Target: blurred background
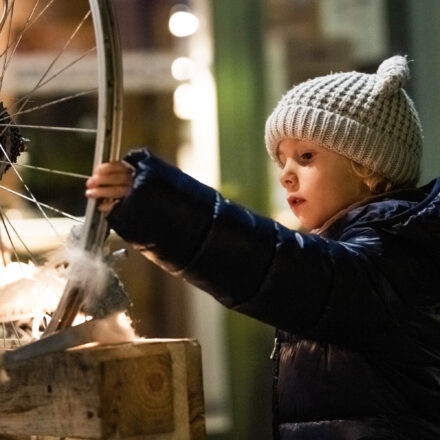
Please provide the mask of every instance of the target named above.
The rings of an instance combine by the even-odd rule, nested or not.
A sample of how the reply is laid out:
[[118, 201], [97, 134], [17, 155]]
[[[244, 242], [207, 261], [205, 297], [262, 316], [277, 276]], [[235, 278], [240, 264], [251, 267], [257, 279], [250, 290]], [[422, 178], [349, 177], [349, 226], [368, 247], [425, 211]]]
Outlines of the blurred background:
[[[425, 133], [425, 144], [421, 183], [427, 182], [440, 172], [438, 111], [440, 107], [440, 1], [433, 0], [113, 0], [117, 13], [123, 48], [125, 93], [124, 106], [123, 154], [138, 146], [147, 146], [155, 153], [180, 167], [196, 178], [218, 189], [226, 196], [262, 214], [274, 217], [288, 226], [298, 226], [286, 208], [274, 165], [269, 162], [263, 139], [265, 119], [284, 92], [298, 82], [333, 71], [357, 70], [374, 73], [383, 59], [394, 54], [408, 54], [412, 76], [408, 89], [419, 110]], [[224, 309], [203, 293], [163, 272], [118, 239], [111, 237], [112, 248], [128, 247], [130, 258], [119, 263], [118, 270], [132, 300], [136, 330], [141, 336], [166, 338], [196, 337], [202, 344], [206, 413], [209, 439], [227, 440], [267, 439], [271, 437], [271, 353], [274, 329]], [[64, 112], [73, 114], [87, 126], [87, 100], [66, 104]], [[42, 40], [51, 38], [57, 30], [46, 24], [39, 34]], [[75, 160], [58, 155], [53, 161]], [[39, 249], [44, 251], [44, 243], [38, 243]], [[78, 212], [84, 208], [79, 201]]]

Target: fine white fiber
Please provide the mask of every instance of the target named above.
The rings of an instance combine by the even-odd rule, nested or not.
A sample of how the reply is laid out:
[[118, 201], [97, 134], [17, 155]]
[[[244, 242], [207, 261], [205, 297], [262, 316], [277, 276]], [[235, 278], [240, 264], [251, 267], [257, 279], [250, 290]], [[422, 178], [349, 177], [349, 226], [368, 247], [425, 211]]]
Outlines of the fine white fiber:
[[105, 261], [101, 253], [93, 254], [83, 249], [78, 245], [72, 244], [58, 250], [53, 253], [49, 256], [48, 263], [51, 267], [65, 267], [65, 275], [71, 284], [78, 287], [83, 293], [84, 303], [84, 308], [86, 308], [91, 304], [99, 301], [106, 291], [110, 281], [111, 269]]
[[70, 286], [76, 287], [81, 291], [82, 299], [82, 304], [81, 308], [82, 312], [95, 318], [103, 318], [114, 312], [119, 312], [127, 310], [130, 306], [130, 302], [125, 292], [122, 284], [110, 265], [109, 258], [105, 257], [102, 252], [93, 254], [83, 249], [78, 243], [72, 242], [67, 246], [57, 251], [50, 256], [48, 263], [53, 268], [61, 267], [65, 268], [65, 275], [68, 280]]
[[[72, 287], [78, 288], [81, 293], [81, 312], [97, 321], [99, 332], [95, 341], [105, 343], [125, 342], [137, 337], [130, 322], [121, 318], [130, 306], [130, 302], [119, 279], [114, 272], [108, 260], [101, 252], [93, 254], [83, 249], [79, 242], [72, 242], [48, 255], [47, 262], [42, 266], [20, 263], [11, 263], [4, 267], [0, 267], [0, 322], [6, 322], [36, 318], [55, 311], [68, 283], [70, 292]], [[38, 319], [32, 325], [33, 337], [38, 338]]]

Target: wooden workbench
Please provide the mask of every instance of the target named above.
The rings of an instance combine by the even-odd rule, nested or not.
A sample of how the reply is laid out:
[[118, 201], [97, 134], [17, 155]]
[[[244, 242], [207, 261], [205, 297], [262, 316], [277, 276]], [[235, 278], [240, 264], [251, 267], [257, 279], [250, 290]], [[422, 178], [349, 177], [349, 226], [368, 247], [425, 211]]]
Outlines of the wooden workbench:
[[0, 436], [26, 436], [33, 435], [76, 438], [99, 439], [192, 440], [205, 439], [205, 426], [200, 348], [196, 340], [143, 340], [117, 345], [81, 348], [39, 357], [6, 369], [10, 380], [0, 384]]

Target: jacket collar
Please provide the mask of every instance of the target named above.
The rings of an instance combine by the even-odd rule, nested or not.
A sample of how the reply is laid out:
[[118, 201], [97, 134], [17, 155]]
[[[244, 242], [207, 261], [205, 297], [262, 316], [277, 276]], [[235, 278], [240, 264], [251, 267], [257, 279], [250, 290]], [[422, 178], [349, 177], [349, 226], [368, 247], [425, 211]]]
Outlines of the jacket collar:
[[390, 226], [404, 223], [410, 221], [419, 220], [434, 215], [438, 218], [440, 217], [440, 177], [419, 188], [412, 188], [395, 190], [376, 196], [370, 197], [343, 210], [328, 220], [321, 228], [313, 230], [312, 232], [326, 238], [331, 238], [340, 237], [345, 230], [355, 225], [357, 227], [368, 227], [375, 228], [381, 226]]

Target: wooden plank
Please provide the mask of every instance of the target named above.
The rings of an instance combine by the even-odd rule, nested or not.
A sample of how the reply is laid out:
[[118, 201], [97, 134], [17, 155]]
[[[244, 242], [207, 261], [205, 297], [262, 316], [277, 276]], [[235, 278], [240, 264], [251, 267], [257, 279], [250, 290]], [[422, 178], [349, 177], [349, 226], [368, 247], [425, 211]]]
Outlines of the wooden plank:
[[137, 435], [167, 433], [174, 432], [173, 393], [171, 357], [169, 353], [163, 353], [140, 358], [111, 360], [103, 364], [101, 389], [102, 417], [104, 421], [104, 437], [107, 438], [116, 433], [118, 437], [127, 438]]
[[186, 352], [187, 391], [189, 411], [188, 409], [190, 428], [190, 438], [196, 440], [201, 440], [206, 438], [204, 407], [203, 393], [199, 393], [202, 388], [203, 390], [203, 384], [201, 351], [198, 346], [199, 345], [189, 344], [185, 346]]
[[77, 349], [39, 357], [7, 369], [10, 381], [0, 384], [0, 436], [27, 436], [31, 435], [79, 438], [171, 440], [197, 440], [206, 438], [201, 374], [200, 347], [195, 340], [144, 340], [125, 344]]

